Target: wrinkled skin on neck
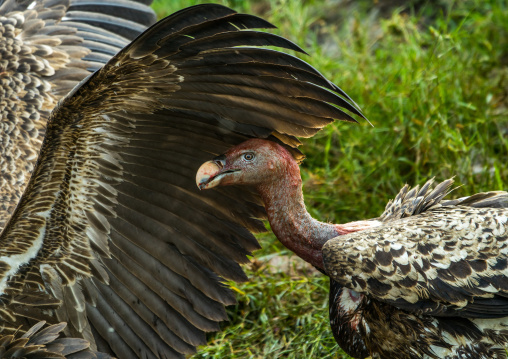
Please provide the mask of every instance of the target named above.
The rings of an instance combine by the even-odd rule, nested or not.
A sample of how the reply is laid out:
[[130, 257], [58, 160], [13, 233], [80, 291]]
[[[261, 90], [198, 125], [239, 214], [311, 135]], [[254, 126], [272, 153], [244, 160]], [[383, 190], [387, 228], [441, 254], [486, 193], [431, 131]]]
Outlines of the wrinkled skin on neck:
[[284, 148], [278, 144], [270, 141], [258, 139], [252, 139], [232, 148], [222, 156], [216, 160], [217, 166], [209, 173], [203, 174], [198, 171], [197, 181], [200, 188], [209, 188], [220, 185], [253, 185], [263, 199], [272, 230], [282, 244], [309, 263], [319, 268], [323, 269], [321, 249], [326, 241], [337, 236], [366, 228], [370, 226], [369, 222], [363, 221], [340, 225], [320, 222], [312, 218], [305, 208], [302, 189], [302, 183], [299, 166], [290, 153]]
[[328, 239], [335, 237], [340, 234], [335, 225], [320, 222], [312, 218], [306, 209], [303, 198], [302, 189], [302, 184], [299, 167], [293, 160], [286, 162], [278, 162], [275, 170], [276, 174], [274, 180], [261, 183], [256, 187], [264, 202], [270, 224], [273, 232], [282, 244], [306, 261], [317, 267], [323, 269], [321, 249]]

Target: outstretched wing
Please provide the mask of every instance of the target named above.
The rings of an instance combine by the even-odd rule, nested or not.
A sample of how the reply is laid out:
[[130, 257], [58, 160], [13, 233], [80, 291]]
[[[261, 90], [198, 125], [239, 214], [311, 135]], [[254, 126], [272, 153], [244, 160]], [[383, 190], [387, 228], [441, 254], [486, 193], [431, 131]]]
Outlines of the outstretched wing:
[[254, 16], [240, 14], [220, 5], [202, 5], [183, 10], [161, 21], [143, 34], [62, 101], [52, 114], [36, 168], [16, 211], [0, 236], [0, 316], [14, 327], [23, 317], [38, 318], [54, 309], [58, 320], [70, 321], [71, 334], [92, 339], [93, 333], [100, 350], [111, 349], [119, 358], [150, 357], [181, 357], [206, 341], [204, 332], [218, 330], [218, 322], [228, 319], [223, 306], [235, 302], [233, 294], [222, 282], [223, 278], [241, 281], [247, 279], [240, 266], [258, 245], [251, 233], [265, 229], [259, 218], [265, 217], [260, 199], [249, 191], [227, 188], [216, 191], [199, 192], [194, 183], [195, 173], [202, 162], [251, 137], [272, 137], [293, 146], [298, 143], [294, 136], [310, 136], [334, 119], [355, 121], [338, 107], [362, 116], [356, 106], [336, 93], [346, 95], [302, 60], [276, 51], [252, 46], [274, 46], [301, 51], [296, 45], [278, 36], [249, 29], [273, 26]]
[[44, 135], [45, 127], [50, 113], [60, 99], [82, 80], [103, 65], [148, 26], [155, 22], [155, 15], [149, 6], [132, 0], [43, 0], [0, 0], [0, 56], [2, 60], [2, 88], [0, 92], [0, 118], [3, 126], [0, 135], [0, 167], [2, 171], [0, 178], [0, 228], [4, 227], [5, 223], [12, 214], [24, 190], [34, 166]]
[[449, 192], [452, 179], [439, 184], [433, 192], [428, 182], [423, 188], [409, 191], [406, 185], [394, 202], [390, 202], [380, 219], [386, 223], [378, 227], [335, 238], [326, 243], [323, 249], [323, 259], [326, 272], [341, 285], [370, 296], [375, 299], [391, 303], [403, 309], [431, 314], [486, 318], [508, 316], [508, 192], [481, 193], [470, 197], [446, 201], [441, 199]]

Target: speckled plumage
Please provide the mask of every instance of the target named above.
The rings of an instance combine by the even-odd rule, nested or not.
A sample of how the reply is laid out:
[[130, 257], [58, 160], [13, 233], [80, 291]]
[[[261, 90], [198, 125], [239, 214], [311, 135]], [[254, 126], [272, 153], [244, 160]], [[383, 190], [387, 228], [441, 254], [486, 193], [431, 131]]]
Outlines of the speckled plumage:
[[330, 318], [333, 332], [337, 341], [347, 352], [356, 357], [403, 358], [506, 358], [504, 347], [508, 341], [508, 318], [507, 236], [508, 194], [504, 192], [489, 192], [457, 200], [442, 200], [453, 182], [449, 180], [440, 184], [432, 192], [431, 181], [410, 191], [406, 185], [379, 219], [382, 225], [332, 239], [323, 246], [323, 259], [326, 272], [331, 276], [330, 307]]
[[[35, 1], [5, 0], [0, 3], [0, 169], [0, 228], [4, 227], [6, 222], [16, 206], [32, 172], [44, 136], [45, 126], [51, 111], [59, 100], [84, 78], [100, 67], [148, 25], [155, 21], [155, 15], [148, 6], [137, 3], [136, 0], [111, 0], [100, 3], [82, 0], [55, 0]], [[125, 31], [124, 26], [128, 20], [131, 27], [130, 34]], [[113, 10], [109, 7], [115, 7], [115, 15], [107, 14]], [[101, 24], [96, 23], [98, 17], [102, 20]]]

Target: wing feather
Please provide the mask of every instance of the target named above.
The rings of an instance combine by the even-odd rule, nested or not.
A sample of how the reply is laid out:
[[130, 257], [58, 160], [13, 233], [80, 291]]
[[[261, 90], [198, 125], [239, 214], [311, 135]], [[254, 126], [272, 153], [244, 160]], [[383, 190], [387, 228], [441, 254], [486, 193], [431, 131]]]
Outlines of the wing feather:
[[443, 200], [453, 181], [448, 179], [432, 189], [430, 180], [420, 191], [418, 187], [410, 191], [406, 185], [393, 202], [389, 203], [380, 219], [386, 222], [381, 226], [331, 239], [323, 248], [323, 257], [326, 272], [340, 284], [356, 291], [365, 293], [376, 299], [394, 304], [402, 309], [441, 316], [460, 316], [474, 318], [494, 318], [508, 315], [508, 210], [506, 204], [508, 192], [489, 192], [455, 200]]

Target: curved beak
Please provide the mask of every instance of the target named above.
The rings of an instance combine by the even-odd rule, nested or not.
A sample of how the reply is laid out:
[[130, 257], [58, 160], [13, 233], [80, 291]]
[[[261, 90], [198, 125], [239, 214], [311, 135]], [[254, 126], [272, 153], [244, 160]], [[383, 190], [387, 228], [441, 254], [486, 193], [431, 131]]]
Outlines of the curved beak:
[[219, 185], [224, 176], [230, 173], [236, 172], [236, 170], [225, 170], [226, 162], [226, 157], [223, 155], [214, 158], [213, 160], [203, 163], [198, 170], [196, 176], [196, 184], [200, 190], [207, 189], [215, 187]]

